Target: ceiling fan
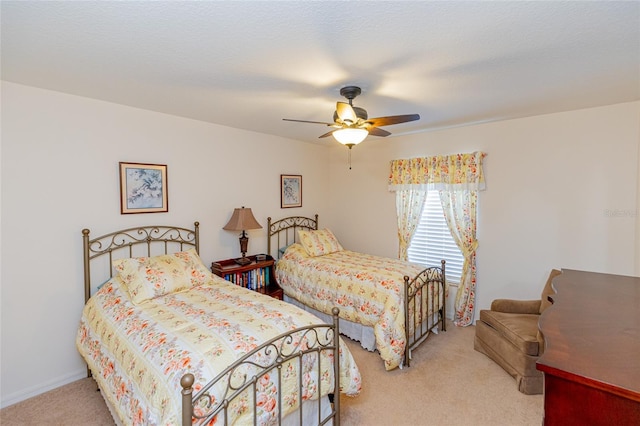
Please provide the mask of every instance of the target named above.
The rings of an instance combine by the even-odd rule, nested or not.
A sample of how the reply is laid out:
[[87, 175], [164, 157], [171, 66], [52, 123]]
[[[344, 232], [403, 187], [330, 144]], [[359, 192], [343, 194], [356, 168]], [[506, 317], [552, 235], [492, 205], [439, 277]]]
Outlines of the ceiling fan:
[[335, 111], [333, 117], [334, 123], [313, 121], [289, 119], [282, 119], [285, 121], [320, 124], [336, 128], [318, 137], [322, 139], [331, 135], [339, 142], [345, 145], [350, 149], [364, 140], [368, 135], [385, 137], [391, 134], [391, 133], [379, 127], [419, 120], [420, 118], [419, 114], [412, 114], [369, 118], [366, 110], [362, 108], [353, 106], [353, 99], [357, 96], [361, 94], [361, 88], [356, 86], [345, 86], [340, 91], [340, 95], [346, 98], [349, 102], [337, 102]]

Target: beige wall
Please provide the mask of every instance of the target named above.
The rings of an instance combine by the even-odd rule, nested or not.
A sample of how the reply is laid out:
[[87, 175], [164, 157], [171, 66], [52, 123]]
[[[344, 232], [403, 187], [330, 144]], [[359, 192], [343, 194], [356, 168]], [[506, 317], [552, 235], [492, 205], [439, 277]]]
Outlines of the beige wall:
[[[235, 207], [251, 207], [257, 219], [265, 226], [267, 216], [281, 216], [285, 213], [326, 214], [328, 149], [323, 147], [64, 94], [2, 82], [2, 183], [1, 358], [0, 387], [3, 406], [85, 376], [86, 368], [76, 350], [74, 340], [83, 302], [81, 247], [81, 230], [87, 226], [95, 236], [136, 225], [169, 224], [189, 226], [197, 219], [201, 224], [201, 254], [205, 262], [237, 256], [239, 251], [238, 235], [221, 230]], [[119, 209], [118, 161], [168, 164], [169, 213], [121, 215]], [[303, 208], [280, 210], [280, 173], [303, 175]], [[249, 232], [249, 251], [254, 253], [266, 250], [265, 230]]]
[[[640, 277], [640, 148], [638, 150], [638, 177], [636, 189], [637, 190], [636, 201], [636, 208], [635, 212], [636, 220], [636, 234], [635, 257], [636, 260], [635, 265], [635, 275]], [[638, 127], [640, 128], [640, 112], [638, 112], [637, 117]], [[638, 134], [639, 144], [640, 147], [640, 130], [639, 130]]]
[[[477, 310], [487, 308], [493, 299], [501, 297], [538, 298], [550, 268], [568, 268], [640, 276], [638, 234], [640, 227], [638, 208], [640, 169], [638, 161], [640, 142], [639, 124], [640, 101], [609, 106], [384, 139], [371, 137], [352, 150], [353, 169], [348, 169], [346, 148], [335, 146], [331, 149], [330, 180], [332, 209], [328, 217], [321, 217], [321, 225], [331, 227], [346, 248], [387, 256], [397, 256], [395, 195], [387, 191], [389, 161], [393, 159], [463, 152], [484, 151], [487, 189], [480, 193], [479, 203], [477, 269]], [[400, 131], [400, 125], [388, 129]]]
[[[86, 370], [73, 344], [83, 301], [81, 250], [81, 228], [89, 227], [95, 235], [152, 222], [190, 225], [195, 219], [201, 222], [202, 256], [205, 262], [238, 255], [237, 235], [221, 230], [234, 207], [249, 206], [263, 224], [267, 217], [320, 214], [320, 225], [332, 227], [346, 248], [394, 257], [397, 251], [394, 195], [387, 191], [388, 161], [397, 158], [479, 150], [487, 152], [486, 164], [487, 188], [480, 196], [478, 268], [478, 307], [486, 306], [494, 297], [537, 297], [549, 267], [563, 267], [631, 274], [638, 273], [639, 217], [607, 217], [606, 210], [632, 211], [638, 207], [640, 171], [639, 102], [387, 139], [371, 138], [353, 150], [353, 170], [348, 170], [346, 149], [336, 144], [328, 148], [54, 92], [2, 82], [1, 317], [1, 396], [2, 407], [82, 377]], [[168, 164], [170, 213], [147, 215], [119, 215], [118, 161], [134, 161]], [[303, 174], [303, 209], [279, 209], [279, 174]], [[249, 252], [265, 251], [266, 241], [263, 231], [251, 231]]]

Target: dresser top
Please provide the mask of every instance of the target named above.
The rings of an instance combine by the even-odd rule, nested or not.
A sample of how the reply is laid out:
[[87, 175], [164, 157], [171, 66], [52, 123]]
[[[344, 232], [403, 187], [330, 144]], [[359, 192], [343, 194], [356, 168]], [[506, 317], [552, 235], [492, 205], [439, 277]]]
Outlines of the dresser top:
[[635, 400], [640, 402], [640, 277], [633, 277], [563, 269], [562, 274], [553, 280], [552, 287], [556, 293], [550, 297], [554, 304], [544, 311], [539, 322], [539, 327], [545, 339], [545, 353], [539, 358], [537, 368], [542, 371]]

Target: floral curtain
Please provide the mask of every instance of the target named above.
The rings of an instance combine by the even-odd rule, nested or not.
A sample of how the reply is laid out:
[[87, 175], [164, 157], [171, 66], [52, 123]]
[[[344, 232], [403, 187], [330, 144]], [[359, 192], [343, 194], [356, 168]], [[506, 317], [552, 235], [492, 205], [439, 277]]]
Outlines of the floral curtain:
[[481, 152], [407, 159], [392, 160], [389, 178], [389, 191], [396, 191], [396, 205], [398, 216], [398, 232], [400, 244], [399, 251], [400, 258], [406, 260], [408, 246], [415, 231], [415, 226], [411, 227], [414, 219], [418, 222], [424, 202], [419, 206], [413, 201], [429, 190], [439, 190], [445, 217], [453, 238], [465, 258], [460, 285], [456, 294], [454, 323], [459, 326], [471, 325], [474, 316], [476, 277], [476, 250], [478, 243], [476, 239], [477, 205], [477, 191], [485, 189], [482, 161], [486, 154]]
[[454, 323], [459, 326], [467, 326], [472, 324], [473, 320], [475, 304], [476, 270], [476, 250], [478, 243], [476, 238], [477, 200], [477, 191], [458, 190], [440, 191], [440, 197], [446, 221], [453, 239], [464, 257], [464, 262], [460, 282], [454, 304], [455, 311], [454, 318]]
[[404, 260], [408, 259], [407, 251], [412, 238], [419, 222], [427, 195], [427, 191], [417, 190], [400, 190], [396, 192], [396, 204], [398, 228], [399, 249], [398, 258]]
[[388, 182], [390, 191], [423, 189], [421, 190], [450, 190], [454, 189], [477, 190], [486, 189], [482, 167], [482, 159], [487, 155], [481, 152], [464, 154], [456, 154], [445, 156], [438, 156], [395, 160], [391, 161], [391, 169]]

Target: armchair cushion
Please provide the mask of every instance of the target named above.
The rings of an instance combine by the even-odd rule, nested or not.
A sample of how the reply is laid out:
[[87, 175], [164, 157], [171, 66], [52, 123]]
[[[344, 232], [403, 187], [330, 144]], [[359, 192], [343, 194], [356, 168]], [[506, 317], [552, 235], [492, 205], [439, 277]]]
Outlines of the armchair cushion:
[[537, 325], [540, 316], [537, 313], [533, 314], [519, 314], [500, 312], [485, 310], [481, 310], [480, 315], [480, 320], [495, 330], [520, 351], [525, 354], [532, 356], [538, 356], [540, 353], [540, 343], [538, 339], [538, 329]]

